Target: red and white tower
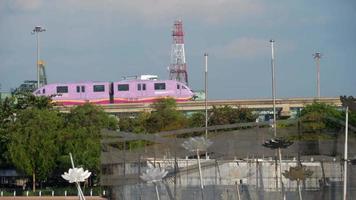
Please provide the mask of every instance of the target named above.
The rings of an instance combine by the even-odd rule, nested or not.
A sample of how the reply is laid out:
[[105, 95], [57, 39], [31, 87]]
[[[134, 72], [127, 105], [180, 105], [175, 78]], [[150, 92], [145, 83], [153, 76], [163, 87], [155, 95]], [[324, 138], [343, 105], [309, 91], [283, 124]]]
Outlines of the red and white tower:
[[184, 35], [182, 21], [177, 19], [174, 23], [174, 25], [172, 33], [173, 43], [172, 41], [171, 56], [171, 63], [169, 67], [169, 75], [171, 80], [176, 80], [185, 84], [188, 85], [188, 78], [187, 67], [185, 58], [184, 41]]

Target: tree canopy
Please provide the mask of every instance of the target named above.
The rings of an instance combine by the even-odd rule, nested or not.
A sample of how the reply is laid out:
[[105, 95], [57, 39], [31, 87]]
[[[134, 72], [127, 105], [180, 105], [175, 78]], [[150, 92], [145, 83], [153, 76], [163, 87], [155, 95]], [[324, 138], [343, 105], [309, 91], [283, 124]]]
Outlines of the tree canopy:
[[91, 104], [83, 104], [85, 105], [78, 106], [72, 109], [70, 113], [64, 116], [64, 121], [65, 127], [62, 134], [60, 138], [60, 143], [63, 144], [61, 150], [62, 150], [61, 155], [60, 161], [65, 165], [69, 166], [69, 153], [72, 153], [77, 165], [82, 166], [88, 169], [97, 174], [100, 168], [100, 147], [101, 131], [103, 128], [107, 128], [113, 130], [117, 129], [117, 122], [115, 118], [109, 116], [104, 112], [102, 108]]
[[60, 134], [60, 131], [63, 126], [63, 121], [57, 112], [55, 112], [48, 110], [41, 110], [37, 108], [33, 108], [20, 111], [17, 113], [15, 122], [11, 128], [10, 141], [8, 148], [13, 164], [27, 174], [32, 176], [33, 180], [33, 190], [35, 190], [36, 177], [42, 180], [46, 178], [53, 169], [59, 152], [59, 146], [57, 138]]
[[100, 167], [100, 133], [102, 128], [117, 129], [117, 119], [108, 115], [98, 106], [87, 104], [75, 107], [67, 114], [59, 113], [53, 106], [49, 97], [37, 97], [31, 94], [24, 94], [20, 93], [12, 98], [7, 98], [0, 101], [0, 166], [14, 166], [18, 169], [33, 177], [33, 189], [35, 189], [36, 180], [44, 180], [56, 169], [62, 172], [70, 167], [70, 160], [67, 153], [71, 152], [74, 156], [76, 165], [80, 165], [87, 169], [91, 170], [94, 174], [98, 174]]
[[339, 120], [343, 120], [343, 116], [341, 111], [336, 108], [336, 106], [329, 105], [324, 103], [314, 102], [313, 104], [307, 105], [305, 106], [301, 112], [301, 119], [303, 123], [304, 127], [304, 130], [310, 132], [314, 132], [319, 131], [326, 128], [331, 129], [340, 128], [340, 124], [336, 121]]

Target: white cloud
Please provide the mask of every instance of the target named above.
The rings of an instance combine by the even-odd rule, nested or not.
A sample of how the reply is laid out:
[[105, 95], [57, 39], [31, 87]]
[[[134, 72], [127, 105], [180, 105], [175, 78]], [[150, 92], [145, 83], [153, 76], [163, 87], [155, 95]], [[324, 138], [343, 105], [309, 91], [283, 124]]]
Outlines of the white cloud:
[[228, 58], [238, 57], [247, 58], [252, 58], [252, 57], [260, 55], [266, 52], [266, 48], [268, 47], [268, 40], [261, 39], [255, 38], [244, 37], [242, 38], [235, 39], [226, 44], [222, 46], [214, 47], [211, 50], [212, 53], [219, 57]]
[[195, 17], [202, 21], [218, 23], [222, 20], [229, 18], [229, 19], [236, 20], [241, 16], [252, 16], [261, 14], [265, 9], [265, 5], [259, 0], [203, 0], [205, 1], [197, 0], [61, 0], [57, 0], [57, 5], [63, 5], [65, 9], [67, 7], [74, 8], [82, 10], [103, 11], [114, 11], [120, 14], [127, 14], [132, 17], [150, 21], [155, 20], [161, 21], [168, 18], [185, 17]]
[[9, 7], [13, 10], [18, 11], [16, 10], [25, 11], [32, 11], [36, 10], [40, 8], [43, 2], [41, 1], [43, 0], [7, 0], [8, 4]]
[[[269, 51], [270, 44], [269, 39], [265, 39], [249, 37], [240, 37], [242, 38], [233, 39], [228, 43], [224, 45], [210, 48], [210, 52], [215, 55], [222, 58], [234, 58], [239, 57], [237, 58], [251, 59], [257, 56], [264, 55]], [[292, 51], [296, 48], [293, 42], [287, 41], [279, 41], [276, 45], [280, 50], [278, 51], [288, 52]]]

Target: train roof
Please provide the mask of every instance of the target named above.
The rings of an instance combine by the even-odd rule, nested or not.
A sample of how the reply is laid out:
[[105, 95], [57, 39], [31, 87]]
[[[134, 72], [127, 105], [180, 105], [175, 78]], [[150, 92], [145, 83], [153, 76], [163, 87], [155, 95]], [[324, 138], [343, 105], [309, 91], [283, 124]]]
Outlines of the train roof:
[[[126, 80], [110, 81], [82, 81], [70, 82], [54, 83], [50, 83], [46, 85], [53, 85], [70, 84], [86, 84], [101, 83], [122, 82], [160, 82], [164, 81], [173, 82], [179, 82], [175, 80], [150, 80], [134, 79], [128, 79]], [[183, 82], [182, 84], [184, 84]]]

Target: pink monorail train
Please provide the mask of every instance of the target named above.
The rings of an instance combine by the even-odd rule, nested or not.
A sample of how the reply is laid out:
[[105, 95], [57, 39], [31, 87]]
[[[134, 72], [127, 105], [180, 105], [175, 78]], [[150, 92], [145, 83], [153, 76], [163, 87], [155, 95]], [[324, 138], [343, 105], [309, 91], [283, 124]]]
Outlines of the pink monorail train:
[[37, 96], [52, 96], [52, 101], [60, 105], [77, 105], [86, 103], [103, 104], [128, 103], [153, 102], [158, 99], [170, 97], [175, 99], [177, 101], [187, 101], [193, 98], [194, 94], [187, 86], [174, 80], [147, 80], [135, 79], [133, 80], [124, 80], [116, 82], [87, 82], [65, 83], [49, 84], [39, 88], [33, 94]]

